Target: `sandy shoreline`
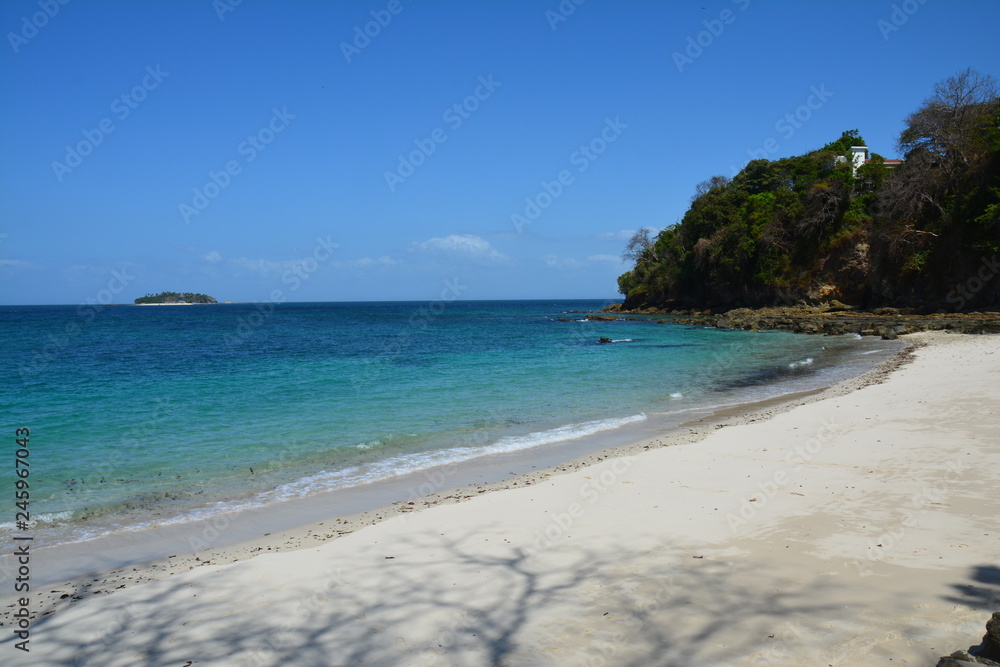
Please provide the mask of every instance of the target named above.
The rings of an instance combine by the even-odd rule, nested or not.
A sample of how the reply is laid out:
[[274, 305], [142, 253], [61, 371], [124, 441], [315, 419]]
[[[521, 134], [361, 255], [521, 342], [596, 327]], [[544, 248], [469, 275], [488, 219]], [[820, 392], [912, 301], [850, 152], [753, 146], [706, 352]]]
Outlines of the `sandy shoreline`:
[[[61, 664], [79, 655], [96, 664], [374, 664], [933, 664], [936, 657], [978, 642], [990, 605], [1000, 609], [1000, 495], [994, 492], [1000, 481], [1000, 338], [918, 333], [912, 340], [932, 342], [880, 385], [871, 377], [842, 383], [820, 394], [680, 428], [678, 433], [493, 485], [467, 487], [343, 519], [329, 520], [255, 540], [32, 591], [31, 654], [23, 654], [6, 637], [0, 648], [4, 664]], [[11, 594], [4, 590], [4, 630], [10, 628]]]
[[[844, 393], [882, 379], [907, 360], [908, 349], [865, 374], [828, 387], [788, 393], [767, 399], [725, 407], [688, 409], [685, 420], [672, 415], [670, 420], [634, 428], [601, 432], [557, 445], [455, 463], [416, 473], [216, 517], [102, 536], [92, 540], [47, 546], [44, 540], [33, 542], [33, 582], [52, 589], [37, 612], [47, 615], [84, 599], [208, 564], [239, 561], [265, 551], [283, 551], [346, 535], [366, 526], [437, 505], [464, 502], [485, 493], [527, 486], [551, 476], [585, 468], [610, 456], [629, 456], [652, 448], [699, 441], [717, 428], [763, 419], [830, 393]], [[0, 580], [9, 578], [15, 564], [11, 556], [0, 553]], [[5, 626], [10, 612], [0, 606], [0, 627]], [[0, 605], [9, 597], [7, 589], [0, 589]]]

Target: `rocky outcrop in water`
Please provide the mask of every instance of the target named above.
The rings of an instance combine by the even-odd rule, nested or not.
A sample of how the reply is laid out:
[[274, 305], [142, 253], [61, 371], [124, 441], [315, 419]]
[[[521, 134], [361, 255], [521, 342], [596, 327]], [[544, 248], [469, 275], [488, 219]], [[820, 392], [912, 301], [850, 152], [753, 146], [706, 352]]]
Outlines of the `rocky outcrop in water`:
[[901, 335], [923, 331], [945, 330], [957, 333], [981, 334], [1000, 333], [1000, 312], [917, 314], [911, 311], [889, 308], [876, 309], [870, 312], [857, 311], [848, 306], [835, 301], [813, 308], [808, 306], [754, 309], [741, 308], [719, 313], [711, 311], [657, 311], [653, 310], [631, 311], [609, 308], [607, 312], [649, 314], [669, 314], [674, 316], [671, 321], [681, 324], [754, 331], [770, 329], [781, 329], [804, 333], [836, 335], [847, 334], [874, 335], [886, 339], [894, 339]]
[[884, 339], [894, 339], [901, 335], [923, 331], [946, 330], [958, 333], [982, 334], [989, 333], [1000, 333], [1000, 314], [971, 313], [967, 314], [915, 315], [902, 315], [838, 312], [818, 314], [783, 315], [770, 315], [762, 311], [742, 309], [717, 316], [713, 315], [675, 318], [676, 323], [714, 326], [720, 328], [739, 328], [747, 330], [782, 329], [805, 333], [837, 335], [844, 334], [877, 335]]

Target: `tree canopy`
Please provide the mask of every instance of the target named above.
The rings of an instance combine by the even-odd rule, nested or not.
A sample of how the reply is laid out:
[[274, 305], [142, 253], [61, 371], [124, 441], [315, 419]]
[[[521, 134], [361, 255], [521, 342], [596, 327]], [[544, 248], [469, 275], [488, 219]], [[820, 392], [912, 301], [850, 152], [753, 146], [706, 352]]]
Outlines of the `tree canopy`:
[[774, 161], [752, 160], [731, 180], [718, 175], [700, 183], [682, 220], [653, 237], [640, 231], [629, 243], [624, 256], [635, 261], [635, 268], [619, 277], [619, 289], [626, 297], [626, 307], [758, 306], [835, 298], [860, 305], [908, 305], [945, 308], [955, 290], [977, 276], [980, 287], [961, 301], [964, 308], [1000, 304], [1000, 278], [985, 282], [979, 269], [1000, 251], [1000, 99], [994, 79], [968, 69], [935, 85], [933, 95], [907, 119], [897, 145], [906, 161], [891, 171], [878, 154], [855, 170], [849, 148], [866, 144], [856, 129], [847, 131], [815, 152]]
[[182, 303], [197, 304], [214, 304], [218, 301], [213, 297], [204, 294], [196, 293], [161, 292], [155, 295], [150, 294], [134, 299], [134, 304], [178, 304]]

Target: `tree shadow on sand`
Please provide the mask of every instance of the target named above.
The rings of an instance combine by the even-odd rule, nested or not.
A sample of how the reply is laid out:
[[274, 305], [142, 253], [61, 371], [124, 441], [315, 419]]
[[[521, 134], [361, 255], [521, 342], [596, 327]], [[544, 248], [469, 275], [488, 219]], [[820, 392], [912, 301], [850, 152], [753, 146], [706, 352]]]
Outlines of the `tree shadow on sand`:
[[[137, 587], [103, 599], [101, 606], [86, 603], [38, 621], [33, 630], [41, 655], [53, 664], [108, 665], [207, 665], [467, 665], [678, 665], [724, 663], [772, 664], [793, 656], [799, 617], [831, 610], [823, 590], [831, 584], [818, 578], [790, 586], [779, 571], [748, 571], [747, 565], [691, 556], [698, 550], [676, 545], [642, 553], [561, 545], [541, 554], [511, 543], [492, 547], [487, 554], [471, 545], [501, 538], [487, 526], [460, 536], [419, 535], [370, 549], [347, 570], [333, 558], [290, 584], [267, 579], [256, 589], [227, 576], [170, 577], [150, 588]], [[744, 647], [730, 645], [735, 635], [759, 638], [768, 651], [747, 657]], [[293, 561], [271, 561], [284, 567]]]
[[956, 594], [945, 598], [950, 603], [984, 609], [988, 614], [994, 611], [1000, 610], [1000, 566], [985, 564], [974, 566], [971, 570], [968, 583], [951, 584]]

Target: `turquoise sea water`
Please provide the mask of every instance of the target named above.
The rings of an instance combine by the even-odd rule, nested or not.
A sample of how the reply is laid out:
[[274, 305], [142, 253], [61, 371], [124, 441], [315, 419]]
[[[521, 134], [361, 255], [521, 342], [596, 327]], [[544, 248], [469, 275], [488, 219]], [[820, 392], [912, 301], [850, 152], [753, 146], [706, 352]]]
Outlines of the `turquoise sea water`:
[[[863, 372], [896, 352], [901, 344], [853, 336], [825, 337], [776, 332], [752, 333], [658, 324], [656, 320], [591, 322], [581, 313], [607, 304], [599, 301], [449, 302], [421, 303], [328, 303], [151, 307], [111, 306], [98, 311], [68, 306], [0, 307], [0, 360], [6, 376], [0, 394], [7, 436], [13, 449], [15, 427], [31, 427], [31, 504], [33, 529], [65, 542], [153, 523], [174, 522], [236, 507], [257, 506], [455, 462], [571, 442], [582, 435], [628, 427], [652, 418], [812, 388]], [[0, 516], [0, 533], [13, 525]], [[616, 342], [599, 345], [600, 336]]]

